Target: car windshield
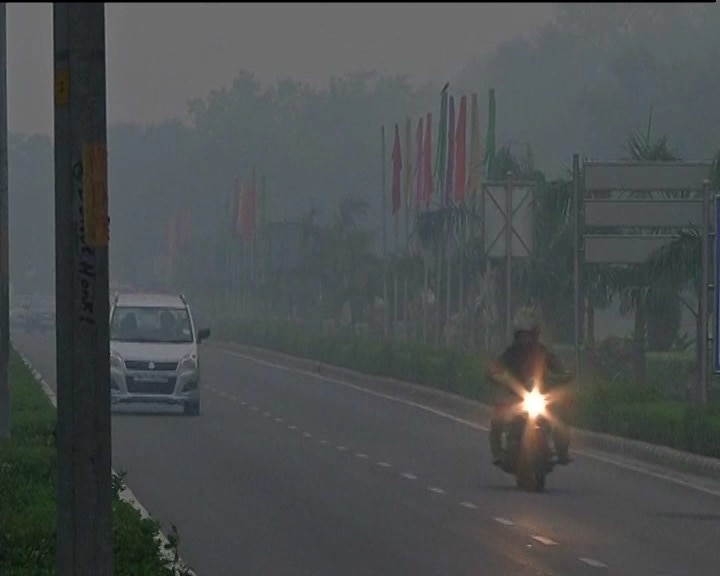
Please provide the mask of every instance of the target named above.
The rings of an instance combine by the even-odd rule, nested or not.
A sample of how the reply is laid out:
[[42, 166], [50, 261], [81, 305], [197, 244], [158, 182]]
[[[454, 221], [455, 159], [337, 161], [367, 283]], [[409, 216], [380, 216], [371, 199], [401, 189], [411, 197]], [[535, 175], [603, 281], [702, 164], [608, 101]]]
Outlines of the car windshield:
[[190, 319], [186, 309], [159, 307], [117, 307], [114, 312], [110, 328], [111, 341], [128, 342], [181, 343], [189, 343], [193, 341]]

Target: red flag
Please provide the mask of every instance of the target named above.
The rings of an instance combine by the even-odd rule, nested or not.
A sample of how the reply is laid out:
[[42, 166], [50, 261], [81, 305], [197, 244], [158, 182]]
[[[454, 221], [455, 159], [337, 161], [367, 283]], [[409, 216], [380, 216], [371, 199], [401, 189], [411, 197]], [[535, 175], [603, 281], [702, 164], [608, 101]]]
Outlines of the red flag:
[[402, 156], [400, 142], [399, 128], [398, 124], [395, 124], [394, 139], [394, 144], [392, 154], [393, 171], [392, 178], [392, 214], [396, 215], [401, 206], [401, 180]]
[[176, 228], [177, 245], [182, 248], [186, 246], [190, 241], [190, 228], [191, 224], [190, 219], [190, 213], [189, 209], [185, 207], [180, 209], [178, 216], [178, 221]]
[[455, 201], [459, 203], [463, 202], [465, 197], [466, 169], [466, 127], [467, 101], [466, 96], [462, 96], [460, 104], [460, 108], [458, 116], [458, 124], [456, 132], [455, 153]]
[[424, 148], [423, 171], [423, 202], [426, 209], [429, 205], [433, 189], [433, 184], [431, 160], [432, 144], [432, 114], [427, 112], [425, 125]]
[[444, 205], [449, 206], [450, 200], [454, 197], [453, 190], [454, 181], [453, 177], [455, 165], [455, 115], [454, 96], [449, 96], [449, 123], [448, 130], [447, 153], [446, 175]]
[[235, 187], [231, 204], [231, 231], [233, 236], [237, 237], [241, 235], [242, 231], [242, 213], [245, 195], [242, 184], [238, 178], [235, 183]]
[[255, 171], [253, 170], [250, 188], [244, 196], [243, 200], [241, 214], [242, 234], [245, 242], [249, 242], [256, 230], [256, 180]]
[[415, 163], [414, 206], [415, 210], [419, 210], [421, 206], [423, 198], [424, 167], [423, 136], [423, 118], [421, 117], [418, 122], [416, 133], [416, 158]]
[[167, 223], [166, 234], [167, 251], [170, 256], [175, 256], [177, 249], [177, 226], [176, 217], [174, 214]]

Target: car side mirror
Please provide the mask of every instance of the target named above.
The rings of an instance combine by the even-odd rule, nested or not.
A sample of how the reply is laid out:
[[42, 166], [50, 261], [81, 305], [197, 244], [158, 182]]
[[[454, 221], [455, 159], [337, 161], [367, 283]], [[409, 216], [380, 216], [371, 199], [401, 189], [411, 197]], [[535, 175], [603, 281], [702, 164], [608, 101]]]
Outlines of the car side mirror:
[[208, 328], [204, 329], [202, 329], [198, 331], [198, 335], [197, 337], [199, 342], [201, 342], [209, 338], [211, 334], [211, 330]]

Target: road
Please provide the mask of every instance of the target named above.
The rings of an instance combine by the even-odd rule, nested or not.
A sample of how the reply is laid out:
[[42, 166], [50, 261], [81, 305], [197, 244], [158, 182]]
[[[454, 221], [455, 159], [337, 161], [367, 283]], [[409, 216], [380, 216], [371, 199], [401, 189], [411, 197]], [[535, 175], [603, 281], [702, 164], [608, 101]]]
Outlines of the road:
[[[720, 490], [685, 485], [581, 455], [571, 466], [558, 469], [549, 477], [547, 494], [519, 493], [510, 477], [490, 466], [486, 433], [452, 418], [267, 362], [254, 360], [236, 352], [205, 345], [202, 350], [203, 386], [202, 414], [198, 419], [164, 414], [116, 414], [113, 418], [113, 468], [128, 472], [127, 483], [146, 508], [166, 527], [175, 523], [181, 538], [181, 553], [200, 576], [251, 575], [559, 575], [698, 576], [717, 573], [720, 562]], [[14, 344], [54, 388], [54, 336], [13, 334]]]

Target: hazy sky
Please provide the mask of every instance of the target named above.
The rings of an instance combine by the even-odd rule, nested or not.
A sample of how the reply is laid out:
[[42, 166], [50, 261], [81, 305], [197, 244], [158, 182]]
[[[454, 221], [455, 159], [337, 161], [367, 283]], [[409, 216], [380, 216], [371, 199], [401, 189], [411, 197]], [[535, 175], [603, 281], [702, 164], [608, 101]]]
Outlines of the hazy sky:
[[[500, 42], [518, 34], [528, 34], [552, 17], [553, 4], [448, 4], [434, 3], [401, 4], [242, 4], [133, 4], [107, 3], [108, 121], [155, 121], [185, 115], [187, 100], [205, 95], [212, 89], [229, 83], [241, 68], [253, 71], [264, 84], [284, 75], [315, 84], [325, 83], [330, 76], [363, 69], [406, 74], [418, 80], [451, 78], [468, 61], [489, 51]], [[50, 133], [52, 126], [52, 5], [48, 3], [9, 3], [7, 12], [9, 129], [13, 131]]]

